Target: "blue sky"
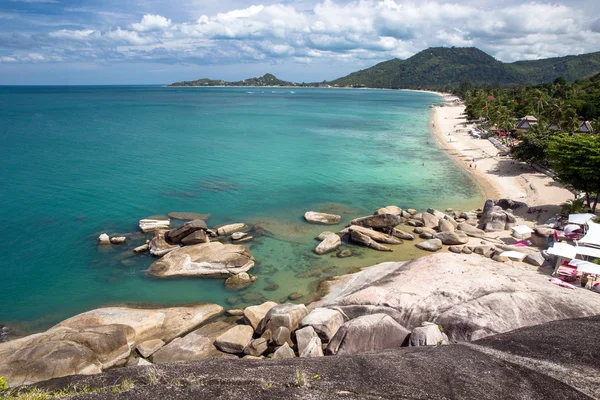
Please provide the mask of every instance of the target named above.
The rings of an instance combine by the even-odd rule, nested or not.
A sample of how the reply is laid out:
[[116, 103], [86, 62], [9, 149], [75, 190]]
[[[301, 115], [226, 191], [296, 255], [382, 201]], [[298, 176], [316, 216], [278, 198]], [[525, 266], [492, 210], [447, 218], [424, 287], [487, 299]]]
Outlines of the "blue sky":
[[165, 83], [202, 78], [237, 80], [270, 72], [283, 79], [300, 82], [332, 79], [395, 57], [406, 58], [430, 46], [476, 46], [504, 62], [600, 51], [600, 0], [557, 0], [551, 3], [537, 2], [474, 0], [451, 1], [353, 0], [248, 1], [232, 0], [134, 0], [130, 1], [20, 0], [0, 0], [0, 84], [126, 84]]

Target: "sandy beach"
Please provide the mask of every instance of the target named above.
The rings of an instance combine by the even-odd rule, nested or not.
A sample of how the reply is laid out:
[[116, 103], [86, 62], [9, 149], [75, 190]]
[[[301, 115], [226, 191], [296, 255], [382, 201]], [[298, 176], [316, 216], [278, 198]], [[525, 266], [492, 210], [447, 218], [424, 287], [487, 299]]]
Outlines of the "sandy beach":
[[[465, 109], [464, 105], [446, 105], [433, 108], [431, 120], [431, 130], [439, 146], [470, 173], [479, 185], [486, 198], [507, 198], [524, 202], [531, 207], [544, 210], [538, 221], [542, 222], [552, 217], [559, 212], [560, 204], [574, 197], [572, 193], [563, 186], [546, 175], [536, 171], [527, 164], [513, 160], [509, 157], [503, 155], [489, 140], [473, 138], [468, 132], [473, 126], [466, 123]], [[525, 219], [531, 220], [537, 218], [531, 215], [527, 216], [526, 210], [519, 210], [518, 214]], [[451, 101], [455, 99], [445, 94], [437, 93], [443, 96], [444, 101]]]

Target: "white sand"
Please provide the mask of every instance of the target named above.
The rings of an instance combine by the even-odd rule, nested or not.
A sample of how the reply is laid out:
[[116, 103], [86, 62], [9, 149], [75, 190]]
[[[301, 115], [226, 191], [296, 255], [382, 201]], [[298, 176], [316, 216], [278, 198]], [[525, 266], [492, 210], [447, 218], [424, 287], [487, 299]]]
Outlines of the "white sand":
[[[543, 212], [540, 218], [540, 222], [554, 216], [559, 210], [559, 205], [569, 199], [573, 199], [573, 194], [551, 178], [534, 170], [526, 164], [499, 155], [499, 151], [489, 140], [481, 139], [475, 139], [467, 133], [473, 127], [465, 124], [467, 118], [463, 115], [465, 106], [453, 106], [437, 107], [432, 112], [432, 131], [440, 146], [444, 149], [459, 163], [470, 172], [481, 188], [487, 198], [507, 198], [525, 202], [531, 207], [536, 207], [547, 211]], [[519, 210], [518, 215], [530, 220], [535, 217], [525, 215], [527, 210]], [[444, 96], [444, 100], [448, 100], [448, 96]]]

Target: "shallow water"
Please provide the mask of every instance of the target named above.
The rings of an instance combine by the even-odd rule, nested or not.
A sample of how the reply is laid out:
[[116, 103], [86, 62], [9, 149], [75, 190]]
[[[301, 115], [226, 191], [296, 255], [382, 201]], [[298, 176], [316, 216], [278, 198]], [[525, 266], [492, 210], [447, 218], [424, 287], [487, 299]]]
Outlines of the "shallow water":
[[[310, 296], [319, 279], [383, 261], [408, 259], [420, 255], [411, 243], [395, 246], [392, 254], [351, 247], [359, 255], [341, 260], [333, 255], [317, 256], [311, 251], [318, 243], [312, 238], [324, 230], [341, 229], [347, 221], [389, 204], [422, 209], [429, 207], [471, 209], [482, 203], [476, 184], [437, 147], [429, 135], [429, 104], [440, 100], [433, 94], [398, 91], [311, 89], [229, 88], [173, 88], [144, 86], [140, 87], [0, 87], [0, 168], [3, 177], [0, 192], [0, 242], [2, 285], [0, 292], [1, 322], [26, 323], [33, 329], [46, 327], [73, 314], [102, 305], [123, 303], [174, 304], [202, 301], [226, 304], [227, 298], [255, 291], [247, 300], [263, 297], [279, 301], [294, 291]], [[154, 259], [129, 252], [150, 235], [136, 234], [138, 219], [174, 211], [210, 213], [209, 225], [231, 222], [259, 223], [275, 237], [259, 237], [249, 244], [258, 262], [252, 272], [261, 278], [247, 291], [239, 293], [224, 290], [222, 279], [152, 279], [142, 273]], [[303, 222], [302, 215], [309, 210], [331, 211], [343, 215], [343, 223], [336, 227], [314, 226]], [[95, 240], [101, 232], [132, 234], [126, 246], [97, 247]], [[276, 291], [262, 290], [273, 283], [280, 285]]]

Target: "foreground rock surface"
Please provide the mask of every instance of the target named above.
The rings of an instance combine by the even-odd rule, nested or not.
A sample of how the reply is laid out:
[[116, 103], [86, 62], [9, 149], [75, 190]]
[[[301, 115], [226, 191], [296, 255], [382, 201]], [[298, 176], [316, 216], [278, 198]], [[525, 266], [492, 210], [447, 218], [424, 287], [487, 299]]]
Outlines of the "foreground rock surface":
[[213, 277], [225, 277], [247, 271], [254, 266], [254, 260], [248, 247], [241, 245], [222, 244], [217, 242], [202, 244], [178, 248], [172, 251], [151, 265], [146, 271], [150, 275], [161, 277], [186, 276]]
[[444, 253], [421, 258], [405, 263], [388, 262], [367, 268], [360, 272], [339, 278], [329, 289], [329, 294], [322, 300], [310, 306], [337, 307], [347, 315], [362, 315], [367, 313], [382, 312], [389, 314], [400, 324], [411, 330], [428, 321], [442, 325], [451, 341], [468, 341], [524, 327], [562, 319], [600, 314], [600, 295], [584, 289], [569, 290], [551, 284], [544, 275], [525, 267], [500, 263], [474, 255]]
[[[100, 375], [63, 378], [43, 383], [42, 388], [53, 390], [72, 385], [107, 389], [100, 393], [76, 396], [80, 399], [166, 399], [207, 398], [216, 400], [235, 399], [313, 399], [318, 400], [341, 399], [387, 399], [398, 398], [410, 400], [424, 399], [505, 400], [529, 399], [534, 400], [590, 399], [600, 397], [596, 378], [600, 373], [600, 349], [597, 345], [597, 333], [600, 329], [600, 317], [559, 321], [488, 338], [472, 344], [461, 344], [446, 346], [405, 348], [361, 355], [281, 360], [236, 360], [214, 359], [183, 363], [155, 365], [157, 376], [161, 377], [161, 383], [156, 385], [149, 382], [149, 367], [135, 367], [113, 370]], [[131, 378], [135, 386], [129, 391], [115, 393], [110, 389], [125, 378]], [[303, 386], [298, 386], [297, 371], [304, 373], [307, 383]], [[265, 382], [272, 382], [266, 390]], [[317, 373], [320, 379], [312, 379]]]

